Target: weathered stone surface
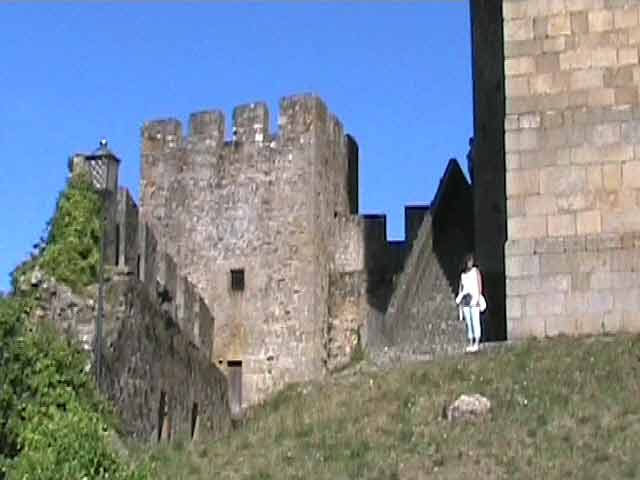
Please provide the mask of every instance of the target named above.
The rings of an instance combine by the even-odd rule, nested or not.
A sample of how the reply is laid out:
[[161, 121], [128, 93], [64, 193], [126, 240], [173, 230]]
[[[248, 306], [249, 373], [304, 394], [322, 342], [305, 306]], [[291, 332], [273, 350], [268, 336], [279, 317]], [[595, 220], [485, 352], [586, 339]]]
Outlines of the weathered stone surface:
[[451, 421], [477, 421], [487, 417], [491, 411], [491, 402], [484, 396], [477, 394], [463, 394], [446, 409], [446, 418]]

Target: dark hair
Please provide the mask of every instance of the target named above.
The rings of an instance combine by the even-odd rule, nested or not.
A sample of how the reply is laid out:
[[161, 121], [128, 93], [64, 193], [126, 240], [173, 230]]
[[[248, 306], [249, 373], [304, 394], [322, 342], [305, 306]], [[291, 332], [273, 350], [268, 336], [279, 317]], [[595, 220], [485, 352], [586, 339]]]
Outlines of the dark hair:
[[469, 252], [470, 253], [465, 254], [463, 258], [462, 266], [461, 270], [463, 271], [461, 272], [466, 272], [468, 267], [469, 262], [470, 262], [475, 265], [475, 261], [473, 253]]

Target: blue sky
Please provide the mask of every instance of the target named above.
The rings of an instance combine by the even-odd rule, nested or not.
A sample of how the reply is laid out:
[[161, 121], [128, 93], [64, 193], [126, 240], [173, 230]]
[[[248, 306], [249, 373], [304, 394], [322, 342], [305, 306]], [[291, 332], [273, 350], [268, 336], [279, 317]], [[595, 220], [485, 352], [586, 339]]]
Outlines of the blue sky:
[[172, 116], [185, 122], [192, 111], [217, 108], [230, 115], [234, 105], [266, 100], [275, 119], [279, 97], [308, 91], [322, 96], [360, 145], [360, 205], [362, 213], [387, 213], [390, 239], [403, 237], [403, 205], [430, 202], [449, 157], [455, 157], [464, 162], [473, 123], [469, 12], [466, 0], [412, 2], [179, 2], [0, 3], [0, 205], [0, 291], [9, 289], [9, 273], [28, 253], [52, 214], [58, 192], [65, 186], [68, 157], [73, 153], [93, 150], [103, 135], [123, 161], [119, 180], [138, 197], [140, 170], [140, 128], [144, 121]]

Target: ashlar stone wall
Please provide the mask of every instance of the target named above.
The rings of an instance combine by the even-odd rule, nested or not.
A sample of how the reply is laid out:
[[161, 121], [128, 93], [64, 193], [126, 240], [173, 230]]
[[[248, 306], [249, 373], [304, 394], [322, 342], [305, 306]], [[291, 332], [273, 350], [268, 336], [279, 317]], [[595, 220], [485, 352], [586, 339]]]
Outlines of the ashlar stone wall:
[[510, 338], [536, 336], [640, 330], [637, 304], [640, 300], [640, 109], [638, 98], [640, 79], [639, 49], [640, 45], [639, 3], [634, 0], [505, 0], [503, 4], [506, 102], [505, 133], [508, 240], [505, 246], [508, 333]]

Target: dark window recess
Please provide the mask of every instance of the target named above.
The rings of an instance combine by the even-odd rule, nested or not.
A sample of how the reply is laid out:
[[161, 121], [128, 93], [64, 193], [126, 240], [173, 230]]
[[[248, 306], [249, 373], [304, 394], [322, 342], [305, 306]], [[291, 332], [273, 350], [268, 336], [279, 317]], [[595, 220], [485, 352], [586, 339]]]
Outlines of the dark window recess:
[[231, 289], [234, 291], [243, 291], [245, 287], [245, 275], [244, 269], [231, 269]]
[[115, 266], [119, 266], [120, 264], [120, 225], [116, 223], [115, 236]]
[[242, 408], [242, 361], [236, 360], [227, 361], [228, 373], [229, 397], [229, 404], [232, 418], [238, 418], [241, 416]]
[[194, 402], [192, 407], [191, 426], [191, 436], [192, 440], [195, 436], [198, 422], [198, 403]]
[[163, 432], [165, 424], [167, 410], [166, 399], [166, 393], [163, 391], [161, 391], [158, 412], [158, 417], [157, 438], [159, 443], [163, 438]]
[[138, 280], [142, 280], [141, 275], [141, 259], [140, 255], [137, 255], [136, 266], [136, 276]]

